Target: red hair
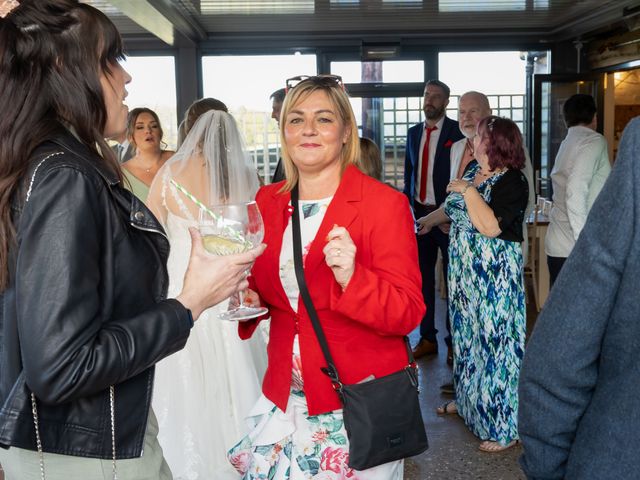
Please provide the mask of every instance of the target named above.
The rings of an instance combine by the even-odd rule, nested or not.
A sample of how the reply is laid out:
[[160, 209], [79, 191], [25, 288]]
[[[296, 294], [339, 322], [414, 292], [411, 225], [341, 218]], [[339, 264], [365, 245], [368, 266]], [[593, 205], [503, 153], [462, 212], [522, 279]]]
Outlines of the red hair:
[[522, 140], [522, 135], [518, 127], [512, 120], [503, 117], [489, 116], [481, 120], [478, 126], [478, 132], [483, 142], [487, 140], [486, 152], [488, 157], [488, 162], [490, 170], [505, 168], [510, 169], [522, 169], [525, 165], [525, 158]]

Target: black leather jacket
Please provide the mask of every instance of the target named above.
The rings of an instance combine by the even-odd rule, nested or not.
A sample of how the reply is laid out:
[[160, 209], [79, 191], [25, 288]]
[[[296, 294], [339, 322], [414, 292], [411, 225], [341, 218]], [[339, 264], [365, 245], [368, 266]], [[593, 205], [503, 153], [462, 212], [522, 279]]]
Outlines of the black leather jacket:
[[175, 300], [165, 300], [168, 281], [166, 266], [169, 244], [161, 226], [141, 202], [119, 184], [118, 178], [104, 166], [101, 160], [64, 129], [54, 140], [43, 143], [32, 156], [23, 187], [13, 202], [14, 222], [18, 232], [17, 245], [10, 254], [10, 284], [0, 297], [0, 444], [35, 450], [36, 445], [29, 393], [34, 392], [37, 398], [43, 449], [47, 452], [87, 457], [111, 458], [111, 435], [109, 385], [115, 385], [115, 444], [118, 458], [141, 457], [153, 387], [154, 363], [184, 347], [193, 323], [189, 311]]

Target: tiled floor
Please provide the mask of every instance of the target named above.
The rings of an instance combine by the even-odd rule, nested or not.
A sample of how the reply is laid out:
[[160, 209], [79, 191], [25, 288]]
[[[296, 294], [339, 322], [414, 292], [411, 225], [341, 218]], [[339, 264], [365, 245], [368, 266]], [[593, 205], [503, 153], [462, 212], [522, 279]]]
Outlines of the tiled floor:
[[[438, 416], [434, 410], [437, 406], [454, 397], [440, 393], [440, 384], [451, 382], [451, 370], [446, 363], [446, 347], [443, 340], [445, 335], [439, 333], [440, 349], [439, 355], [425, 358], [419, 360], [421, 379], [421, 401], [423, 417], [425, 421], [430, 447], [424, 454], [405, 460], [405, 480], [522, 480], [526, 478], [517, 463], [522, 450], [519, 445], [504, 452], [491, 454], [478, 451], [479, 441], [467, 428], [461, 418], [456, 415]], [[446, 332], [442, 313], [445, 307], [445, 302], [439, 300], [436, 306], [436, 321], [439, 332]], [[411, 336], [412, 344], [418, 340], [418, 332], [414, 331]]]
[[[422, 413], [426, 424], [430, 447], [424, 454], [405, 460], [405, 480], [525, 480], [525, 476], [519, 468], [518, 459], [522, 451], [519, 445], [505, 452], [492, 454], [482, 452], [477, 449], [479, 441], [466, 427], [458, 415], [439, 416], [435, 412], [435, 407], [454, 397], [440, 393], [440, 384], [451, 382], [451, 370], [446, 363], [446, 347], [443, 341], [444, 335], [440, 335], [440, 355], [419, 359], [420, 372]], [[440, 332], [445, 332], [443, 314], [446, 303], [439, 299], [436, 308], [436, 322]], [[410, 337], [414, 345], [418, 338], [418, 332], [414, 331]], [[529, 314], [529, 325], [533, 323], [535, 315]], [[0, 469], [0, 480], [4, 479]]]

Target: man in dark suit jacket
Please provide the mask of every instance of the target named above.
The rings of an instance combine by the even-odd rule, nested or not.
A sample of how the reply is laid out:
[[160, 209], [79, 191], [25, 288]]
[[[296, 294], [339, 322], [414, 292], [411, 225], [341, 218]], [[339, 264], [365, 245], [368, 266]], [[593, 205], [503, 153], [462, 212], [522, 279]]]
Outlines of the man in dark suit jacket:
[[[409, 128], [406, 145], [404, 180], [404, 192], [412, 206], [416, 219], [425, 216], [439, 207], [447, 196], [446, 187], [450, 180], [450, 151], [452, 144], [463, 137], [457, 122], [445, 116], [445, 111], [449, 102], [450, 90], [446, 84], [437, 80], [430, 80], [425, 84], [423, 109], [425, 114], [425, 121]], [[445, 280], [448, 261], [448, 225], [432, 229], [428, 234], [417, 237], [420, 269], [422, 274], [422, 291], [427, 310], [420, 326], [421, 339], [413, 351], [416, 358], [439, 352], [436, 337], [437, 332], [434, 321], [435, 287], [435, 268], [438, 248], [442, 253]], [[445, 340], [450, 346], [450, 336]], [[449, 321], [447, 312], [447, 326]]]
[[[270, 98], [272, 101], [272, 111], [271, 118], [276, 119], [279, 128], [280, 124], [280, 116], [282, 107], [286, 94], [286, 90], [283, 88], [275, 91], [271, 94]], [[283, 167], [281, 158], [280, 157], [277, 164], [272, 178], [271, 183], [275, 183], [281, 181], [285, 179], [284, 167]]]
[[116, 142], [111, 148], [115, 154], [117, 158], [119, 163], [123, 163], [127, 161], [135, 155], [135, 148], [130, 143], [128, 139], [127, 138], [126, 131], [116, 138], [110, 139]]

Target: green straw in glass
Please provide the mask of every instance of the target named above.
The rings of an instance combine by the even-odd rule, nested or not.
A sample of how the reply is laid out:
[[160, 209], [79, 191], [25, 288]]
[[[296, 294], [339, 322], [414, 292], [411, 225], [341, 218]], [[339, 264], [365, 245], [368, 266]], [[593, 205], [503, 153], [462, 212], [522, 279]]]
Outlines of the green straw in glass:
[[[208, 214], [217, 222], [223, 219], [218, 215], [217, 215], [210, 209], [193, 195], [184, 187], [173, 179], [170, 179], [170, 183], [173, 185], [188, 198], [202, 210]], [[225, 228], [228, 232], [230, 237], [234, 238], [246, 245], [248, 248], [252, 248], [252, 244], [245, 239], [240, 233], [231, 227], [225, 226]]]
[[212, 211], [204, 204], [200, 201], [181, 185], [173, 179], [170, 179], [170, 183], [172, 184], [193, 202], [202, 210], [203, 210], [210, 215], [217, 221], [219, 220], [218, 216]]

